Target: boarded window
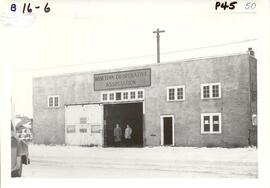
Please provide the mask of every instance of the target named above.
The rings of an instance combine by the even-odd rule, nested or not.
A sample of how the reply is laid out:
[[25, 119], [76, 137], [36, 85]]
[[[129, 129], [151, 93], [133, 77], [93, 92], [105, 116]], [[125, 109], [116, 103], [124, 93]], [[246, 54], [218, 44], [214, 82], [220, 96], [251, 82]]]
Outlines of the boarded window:
[[116, 100], [121, 100], [121, 92], [117, 92], [116, 95]]

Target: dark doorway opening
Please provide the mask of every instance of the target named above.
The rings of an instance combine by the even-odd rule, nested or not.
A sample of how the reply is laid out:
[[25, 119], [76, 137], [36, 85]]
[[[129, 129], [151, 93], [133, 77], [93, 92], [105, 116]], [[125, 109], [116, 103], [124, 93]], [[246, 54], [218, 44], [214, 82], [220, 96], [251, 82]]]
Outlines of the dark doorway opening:
[[164, 145], [171, 145], [173, 144], [172, 127], [173, 125], [172, 124], [173, 122], [172, 117], [163, 117], [163, 127], [164, 135], [163, 133], [164, 137]]
[[[121, 104], [104, 104], [104, 118], [105, 122], [104, 127], [104, 146], [107, 147], [142, 147], [143, 145], [143, 103], [125, 103]], [[114, 135], [114, 130], [116, 126], [117, 123], [121, 129], [121, 141], [116, 142]], [[125, 130], [127, 125], [131, 126], [132, 131], [131, 138], [130, 140], [125, 139], [124, 134], [125, 134]]]

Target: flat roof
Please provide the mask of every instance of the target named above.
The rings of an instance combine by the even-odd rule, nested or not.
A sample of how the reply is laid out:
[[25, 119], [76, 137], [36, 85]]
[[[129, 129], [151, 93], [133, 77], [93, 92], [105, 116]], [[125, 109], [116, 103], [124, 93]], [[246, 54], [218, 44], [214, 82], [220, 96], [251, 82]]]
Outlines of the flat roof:
[[255, 57], [251, 55], [246, 51], [246, 52], [230, 54], [225, 54], [213, 56], [207, 56], [203, 57], [191, 58], [179, 60], [156, 63], [158, 62], [146, 64], [144, 64], [136, 66], [131, 65], [133, 66], [120, 67], [108, 69], [104, 69], [89, 71], [82, 71], [66, 73], [62, 73], [58, 74], [50, 75], [43, 76], [33, 77], [33, 81], [35, 79], [49, 78], [56, 77], [68, 76], [86, 74], [90, 74], [88, 73], [97, 74], [106, 73], [130, 70], [131, 69], [135, 69], [133, 70], [147, 68], [154, 66], [161, 66], [173, 64], [178, 63], [190, 62], [199, 60], [203, 60], [212, 59], [229, 57], [236, 56], [248, 56], [252, 58], [256, 59]]

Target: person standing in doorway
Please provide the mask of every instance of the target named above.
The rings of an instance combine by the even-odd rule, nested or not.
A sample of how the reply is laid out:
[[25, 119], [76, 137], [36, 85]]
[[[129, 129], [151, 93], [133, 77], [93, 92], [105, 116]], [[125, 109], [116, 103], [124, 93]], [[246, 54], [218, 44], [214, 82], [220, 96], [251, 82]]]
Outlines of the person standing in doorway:
[[131, 145], [131, 141], [132, 137], [131, 138], [132, 132], [132, 130], [130, 126], [128, 125], [127, 124], [125, 131], [125, 136], [124, 134], [126, 143], [129, 147]]
[[116, 127], [114, 129], [114, 141], [116, 146], [120, 146], [122, 134], [122, 130], [120, 126], [119, 128], [119, 124], [116, 124]]

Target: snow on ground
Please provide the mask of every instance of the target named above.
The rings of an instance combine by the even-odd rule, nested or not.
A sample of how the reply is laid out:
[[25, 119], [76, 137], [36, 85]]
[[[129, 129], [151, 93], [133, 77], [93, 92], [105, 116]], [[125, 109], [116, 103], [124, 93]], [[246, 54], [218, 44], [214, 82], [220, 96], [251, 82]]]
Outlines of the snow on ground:
[[215, 177], [228, 178], [257, 178], [257, 148], [206, 148], [184, 147], [156, 147], [134, 148], [112, 148], [90, 147], [64, 146], [29, 145], [29, 149], [31, 160], [31, 164], [23, 167], [23, 177], [54, 178], [115, 178], [121, 178], [168, 177], [191, 178], [211, 178]]

